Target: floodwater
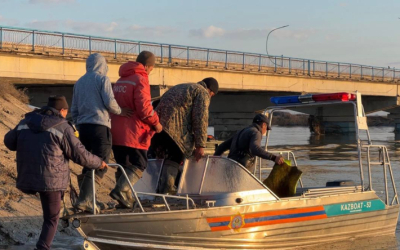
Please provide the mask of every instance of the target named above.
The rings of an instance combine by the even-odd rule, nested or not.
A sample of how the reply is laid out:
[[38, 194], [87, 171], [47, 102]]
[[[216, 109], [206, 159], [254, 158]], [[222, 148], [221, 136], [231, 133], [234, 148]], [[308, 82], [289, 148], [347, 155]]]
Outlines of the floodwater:
[[[340, 180], [352, 180], [360, 184], [360, 172], [357, 161], [358, 157], [356, 152], [355, 143], [355, 136], [344, 135], [324, 136], [311, 135], [307, 127], [274, 127], [269, 142], [269, 150], [277, 150], [282, 151], [289, 150], [294, 152], [299, 167], [303, 172], [302, 180], [305, 186], [325, 186], [327, 181]], [[371, 238], [360, 240], [352, 240], [332, 243], [317, 247], [317, 249], [399, 249], [400, 243], [400, 224], [399, 221], [396, 231], [396, 236], [386, 236]], [[373, 143], [387, 146], [389, 152], [396, 184], [400, 187], [400, 139], [397, 143], [392, 127], [371, 127], [370, 132]], [[65, 249], [82, 249], [78, 246], [83, 242], [81, 238], [63, 237], [58, 236], [55, 241], [52, 249], [58, 250]], [[372, 182], [373, 188], [383, 200], [385, 199], [384, 190], [384, 180], [382, 167], [376, 166], [372, 171]], [[367, 170], [364, 166], [365, 185], [368, 185], [368, 179]], [[19, 247], [13, 247], [9, 249], [29, 249], [27, 245]], [[361, 134], [363, 139], [367, 138], [366, 134]]]
[[[299, 167], [303, 173], [302, 179], [304, 186], [325, 186], [327, 181], [340, 180], [352, 180], [357, 184], [361, 184], [356, 146], [355, 135], [331, 135], [319, 136], [311, 134], [307, 127], [274, 127], [270, 135], [268, 151], [282, 151], [289, 150], [294, 152]], [[399, 189], [400, 185], [400, 140], [396, 141], [393, 127], [371, 127], [369, 130], [372, 143], [376, 145], [385, 145], [388, 149], [392, 166], [395, 183]], [[396, 236], [385, 236], [360, 240], [356, 240], [340, 242], [324, 245], [323, 249], [400, 249], [400, 223], [398, 220], [396, 232]], [[374, 166], [371, 172], [373, 189], [377, 192], [381, 199], [385, 202], [385, 190], [383, 170], [381, 166]], [[369, 186], [368, 173], [366, 165], [366, 161], [364, 161], [364, 185]], [[364, 131], [359, 134], [363, 141], [368, 139], [366, 132]], [[389, 194], [389, 201], [394, 194], [390, 188], [391, 183], [388, 178]], [[378, 154], [375, 152], [371, 154], [371, 160], [378, 161]], [[315, 248], [319, 250], [323, 246]]]

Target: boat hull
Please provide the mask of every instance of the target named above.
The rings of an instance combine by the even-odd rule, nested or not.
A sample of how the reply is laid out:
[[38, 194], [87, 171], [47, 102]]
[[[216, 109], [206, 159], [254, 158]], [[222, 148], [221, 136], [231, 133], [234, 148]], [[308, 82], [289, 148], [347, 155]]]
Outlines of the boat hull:
[[288, 249], [356, 238], [386, 235], [394, 235], [399, 212], [399, 205], [385, 206], [373, 192], [363, 192], [356, 194], [347, 194], [325, 197], [292, 199], [236, 206], [163, 212], [102, 215], [90, 215], [79, 217], [81, 223], [80, 232], [88, 241], [92, 242], [102, 250], [111, 249], [139, 249], [147, 248], [164, 249], [258, 249]]

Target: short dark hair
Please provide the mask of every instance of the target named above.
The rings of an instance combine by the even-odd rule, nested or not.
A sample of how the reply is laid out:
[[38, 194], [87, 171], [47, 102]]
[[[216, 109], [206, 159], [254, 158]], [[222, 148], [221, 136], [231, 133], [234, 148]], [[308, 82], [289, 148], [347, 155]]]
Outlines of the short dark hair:
[[56, 96], [51, 96], [48, 98], [48, 102], [47, 106], [55, 109], [59, 111], [63, 109], [68, 109], [69, 107], [65, 97], [60, 95], [54, 95]]
[[142, 51], [137, 57], [136, 62], [138, 62], [142, 64], [144, 66], [154, 66], [155, 64], [155, 56], [152, 52], [146, 51]]

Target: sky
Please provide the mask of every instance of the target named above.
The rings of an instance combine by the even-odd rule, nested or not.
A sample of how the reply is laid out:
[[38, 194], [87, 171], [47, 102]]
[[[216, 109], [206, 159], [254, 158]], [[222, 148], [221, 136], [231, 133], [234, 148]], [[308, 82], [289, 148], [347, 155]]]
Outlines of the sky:
[[266, 39], [268, 32], [277, 27], [289, 25], [288, 27], [274, 31], [269, 37], [268, 46], [268, 54], [328, 61], [354, 63], [368, 65], [400, 68], [400, 1], [388, 0], [383, 1], [361, 0], [350, 1], [320, 0], [250, 0], [246, 1], [228, 0], [152, 0], [112, 0], [0, 0], [0, 26], [8, 26], [66, 32], [116, 38], [168, 43], [258, 53], [266, 53]]

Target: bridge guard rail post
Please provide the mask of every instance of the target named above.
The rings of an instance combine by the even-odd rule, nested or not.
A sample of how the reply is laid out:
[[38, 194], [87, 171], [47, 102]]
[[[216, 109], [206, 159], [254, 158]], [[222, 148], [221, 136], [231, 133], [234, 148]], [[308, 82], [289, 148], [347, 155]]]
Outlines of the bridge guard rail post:
[[374, 67], [372, 67], [372, 80], [374, 80]]
[[187, 65], [189, 65], [189, 47], [187, 47]]
[[163, 44], [160, 44], [160, 55], [161, 59], [160, 57], [160, 63], [163, 63]]
[[352, 70], [352, 65], [350, 63], [349, 67], [350, 65], [349, 74], [349, 78], [351, 78]]
[[62, 55], [66, 54], [65, 53], [65, 36], [63, 32], [62, 37]]
[[228, 51], [226, 51], [225, 54], [225, 69], [227, 69], [228, 57]]
[[395, 72], [396, 72], [394, 67], [393, 70], [393, 82], [395, 79]]
[[92, 46], [91, 41], [92, 43], [92, 39], [93, 38], [89, 37], [89, 55], [93, 54], [92, 53]]
[[117, 41], [115, 38], [114, 43], [114, 59], [117, 59]]
[[171, 45], [168, 45], [168, 54], [169, 52], [168, 57], [168, 63], [172, 63]]
[[209, 49], [207, 49], [206, 63], [206, 67], [208, 67], [209, 63]]
[[326, 62], [326, 77], [328, 77], [328, 62]]
[[35, 51], [35, 32], [33, 29], [32, 34], [32, 51]]

